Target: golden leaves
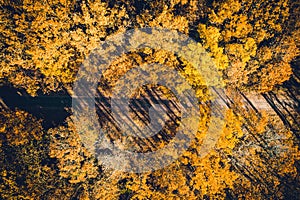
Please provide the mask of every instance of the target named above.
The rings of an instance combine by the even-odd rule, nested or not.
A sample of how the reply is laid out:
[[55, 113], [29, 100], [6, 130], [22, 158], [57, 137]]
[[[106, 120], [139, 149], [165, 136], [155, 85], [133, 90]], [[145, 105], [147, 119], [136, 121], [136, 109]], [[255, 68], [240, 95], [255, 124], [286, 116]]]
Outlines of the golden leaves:
[[214, 10], [211, 11], [211, 14], [209, 14], [209, 19], [214, 23], [218, 24], [222, 24], [223, 23], [225, 19], [229, 18], [235, 13], [240, 10], [242, 6], [240, 2], [237, 0], [227, 0], [219, 4], [216, 2], [214, 2], [214, 7], [218, 10], [216, 14]]
[[9, 111], [2, 111], [0, 114], [0, 120], [2, 125], [0, 133], [4, 134], [9, 144], [18, 146], [19, 145], [24, 145], [29, 143], [33, 141], [34, 140], [41, 140], [43, 133], [41, 124], [41, 120], [36, 119], [25, 111], [17, 110], [15, 111], [17, 112]]
[[[256, 90], [259, 92], [265, 92], [271, 90], [275, 85], [280, 84], [290, 76], [291, 72], [288, 68], [288, 63], [271, 56], [275, 52], [281, 52], [286, 50], [284, 45], [280, 45], [279, 38], [275, 38], [278, 46], [279, 47], [268, 52], [268, 47], [259, 44], [263, 41], [275, 37], [277, 33], [281, 33], [289, 14], [289, 10], [286, 0], [266, 2], [251, 1], [243, 2], [231, 0], [223, 2], [214, 2], [209, 15], [209, 21], [207, 25], [201, 24], [198, 27], [198, 31], [206, 49], [211, 52], [211, 55], [214, 59], [219, 69], [226, 69], [224, 72], [228, 78], [226, 83], [232, 87], [238, 87], [243, 90]], [[296, 48], [292, 51], [286, 51], [286, 59], [289, 63], [299, 53], [291, 53], [300, 51]], [[286, 70], [285, 74], [280, 70], [276, 68], [280, 65]], [[267, 76], [263, 75], [267, 71], [272, 74], [266, 82]], [[274, 66], [277, 70], [270, 70], [269, 64]], [[284, 77], [279, 81], [276, 74]], [[288, 40], [290, 44], [295, 43], [291, 40], [298, 40], [296, 39]], [[289, 36], [283, 36], [283, 38], [289, 38]]]
[[[106, 29], [112, 26], [112, 25], [121, 28], [123, 22], [126, 18], [126, 14], [123, 9], [108, 9], [106, 3], [89, 2], [89, 8], [84, 3], [80, 5], [83, 12], [82, 15], [77, 13], [75, 14], [71, 13], [72, 7], [74, 2], [64, 1], [48, 1], [44, 5], [37, 1], [32, 2], [24, 2], [22, 8], [25, 11], [20, 15], [14, 15], [14, 21], [1, 14], [1, 20], [8, 23], [17, 24], [16, 29], [11, 28], [7, 30], [6, 27], [0, 26], [0, 30], [7, 33], [9, 45], [7, 52], [11, 52], [12, 56], [8, 53], [0, 55], [7, 59], [6, 63], [2, 61], [2, 67], [0, 77], [6, 76], [16, 86], [25, 88], [30, 94], [34, 96], [39, 88], [45, 92], [58, 90], [62, 87], [68, 87], [74, 80], [78, 67], [86, 55], [99, 44], [100, 39], [107, 36]], [[17, 72], [26, 68], [38, 72], [33, 79], [35, 83], [29, 82], [25, 78], [22, 82], [13, 75]], [[38, 88], [33, 85], [40, 85]], [[16, 30], [20, 34], [15, 34]], [[25, 73], [23, 77], [28, 77]]]
[[221, 156], [215, 151], [211, 151], [209, 154], [200, 160], [197, 160], [197, 167], [195, 168], [194, 175], [191, 180], [191, 184], [194, 190], [200, 191], [199, 196], [205, 195], [223, 198], [225, 194], [220, 192], [226, 188], [232, 188], [234, 183], [238, 176], [234, 171], [230, 171], [230, 165], [227, 160], [221, 158]]
[[229, 42], [232, 38], [232, 37], [239, 38], [243, 38], [247, 37], [248, 34], [252, 32], [252, 27], [249, 23], [248, 19], [246, 15], [240, 14], [242, 15], [235, 15], [230, 18], [229, 19], [229, 23], [227, 24], [225, 24], [225, 28], [222, 32], [223, 37], [225, 42]]
[[[167, 6], [164, 6], [163, 11], [151, 21], [150, 20], [148, 24], [152, 27], [161, 27], [171, 29], [171, 30], [174, 29], [184, 33], [188, 33], [188, 27], [189, 23], [185, 16], [176, 16], [171, 12], [170, 11]], [[141, 16], [143, 17], [138, 20], [144, 23], [147, 22], [146, 16]]]
[[200, 36], [204, 41], [204, 47], [210, 51], [210, 54], [215, 62], [217, 68], [223, 70], [221, 69], [226, 69], [228, 66], [228, 59], [226, 55], [224, 53], [224, 49], [218, 45], [219, 41], [221, 41], [223, 38], [221, 34], [219, 29], [216, 27], [211, 26], [207, 26], [203, 24], [199, 24], [198, 29]]
[[257, 91], [262, 92], [266, 92], [272, 90], [276, 85], [281, 84], [285, 81], [289, 79], [292, 72], [291, 68], [290, 63], [295, 57], [299, 55], [300, 51], [295, 42], [294, 38], [289, 36], [285, 36], [285, 37], [277, 39], [276, 44], [268, 47], [264, 47], [259, 50], [257, 55], [260, 62], [264, 67], [261, 72], [257, 74], [253, 77], [255, 85]]
[[[158, 26], [177, 30], [186, 34], [193, 33], [191, 27], [196, 26], [202, 43], [213, 59], [219, 71], [224, 71], [228, 86], [260, 92], [267, 92], [288, 79], [292, 73], [290, 63], [299, 53], [299, 29], [286, 33], [285, 25], [289, 16], [288, 4], [286, 0], [272, 1], [246, 1], [228, 0], [220, 2], [214, 1], [213, 6], [209, 8], [208, 18], [198, 19], [198, 15], [205, 16], [197, 7], [199, 2], [195, 1], [177, 0], [171, 1], [170, 7], [165, 7], [154, 15], [147, 10], [134, 19], [128, 20], [127, 10], [123, 8], [108, 8], [106, 3], [91, 1], [76, 5], [82, 12], [73, 12], [75, 1], [50, 0], [46, 2], [25, 0], [20, 8], [26, 12], [10, 14], [1, 11], [0, 17], [1, 45], [0, 78], [17, 87], [25, 88], [30, 95], [34, 96], [39, 89], [45, 92], [56, 91], [63, 87], [68, 88], [73, 81], [77, 70], [84, 57], [106, 37], [112, 32], [123, 31], [127, 25], [142, 26]], [[292, 133], [286, 129], [265, 112], [258, 113], [248, 112], [243, 113], [253, 125], [247, 128], [252, 134], [248, 134], [241, 128], [246, 126], [245, 120], [231, 110], [226, 112], [226, 124], [215, 149], [204, 158], [198, 156], [207, 127], [209, 108], [203, 113], [196, 138], [190, 149], [177, 161], [167, 168], [151, 173], [142, 175], [117, 173], [109, 178], [100, 179], [96, 164], [86, 149], [82, 146], [70, 122], [67, 127], [61, 126], [50, 130], [51, 139], [49, 156], [58, 160], [59, 179], [65, 179], [72, 184], [87, 184], [88, 180], [98, 177], [95, 186], [84, 187], [80, 198], [88, 199], [90, 195], [97, 199], [118, 198], [121, 194], [130, 193], [135, 199], [192, 199], [203, 198], [205, 194], [213, 198], [225, 198], [224, 188], [249, 191], [245, 196], [241, 195], [237, 198], [262, 198], [261, 194], [271, 188], [276, 192], [280, 191], [281, 183], [278, 177], [290, 175], [296, 177], [295, 159], [299, 159], [298, 149], [294, 146]], [[190, 63], [166, 51], [145, 49], [140, 53], [133, 52], [116, 60], [104, 74], [109, 86], [113, 87], [117, 79], [136, 65], [155, 62], [179, 69], [182, 76], [188, 80], [196, 91], [197, 96], [205, 100], [209, 100], [205, 86], [206, 82]], [[41, 140], [43, 133], [40, 121], [23, 111], [1, 112], [0, 131], [9, 145], [18, 147], [27, 145], [36, 140]], [[16, 173], [4, 169], [1, 173], [4, 184], [8, 184], [12, 190], [19, 190], [17, 182], [7, 176], [16, 177]], [[187, 14], [175, 14], [176, 7], [182, 5], [189, 7], [194, 12]], [[263, 185], [250, 181], [238, 171], [241, 166], [249, 170], [246, 175], [254, 180], [265, 181]], [[56, 174], [49, 166], [44, 166], [37, 174], [45, 172], [51, 176]], [[268, 148], [262, 148], [255, 138], [261, 138], [268, 143]], [[94, 132], [87, 135], [91, 146], [97, 136]], [[57, 198], [61, 197], [62, 189], [54, 192]], [[228, 157], [241, 158], [237, 164]], [[124, 179], [128, 180], [122, 187], [119, 181]], [[33, 183], [26, 179], [27, 186], [33, 187]], [[33, 198], [25, 193], [22, 198]], [[205, 24], [193, 24], [197, 21], [205, 22]], [[269, 128], [270, 124], [277, 128], [273, 130]], [[163, 147], [163, 143], [157, 143], [158, 147]], [[5, 189], [6, 185], [0, 187]]]
[[223, 128], [223, 132], [217, 144], [217, 148], [219, 148], [224, 149], [224, 150], [229, 152], [233, 150], [239, 140], [243, 135], [244, 134], [242, 130], [242, 118], [238, 116], [236, 116], [232, 110], [228, 110], [226, 113], [225, 118], [226, 124], [225, 122], [225, 127]]
[[60, 176], [68, 179], [70, 183], [76, 183], [83, 182], [88, 179], [95, 178], [98, 174], [97, 170], [98, 168], [95, 164], [94, 158], [91, 157], [89, 152], [85, 148], [81, 147], [80, 137], [77, 134], [72, 128], [72, 124], [69, 120], [69, 128], [64, 127], [60, 127], [53, 129], [51, 129], [47, 132], [51, 135], [50, 149], [49, 156], [53, 158], [57, 158], [59, 162], [58, 167], [60, 170]]

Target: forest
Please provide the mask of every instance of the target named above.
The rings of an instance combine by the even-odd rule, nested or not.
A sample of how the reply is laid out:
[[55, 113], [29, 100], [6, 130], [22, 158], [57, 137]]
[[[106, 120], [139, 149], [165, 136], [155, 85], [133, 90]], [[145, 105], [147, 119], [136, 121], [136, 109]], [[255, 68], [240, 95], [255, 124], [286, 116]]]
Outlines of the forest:
[[[165, 199], [224, 199], [228, 200], [243, 199], [300, 199], [300, 116], [299, 112], [300, 58], [300, 2], [295, 0], [150, 0], [0, 0], [0, 200], [41, 199], [81, 200], [108, 199], [124, 200]], [[153, 170], [134, 173], [135, 166], [141, 165], [137, 159], [126, 163], [121, 160], [107, 161], [105, 156], [110, 155], [115, 147], [141, 155], [166, 149], [176, 138], [180, 142], [166, 152], [160, 160], [149, 163], [149, 167], [162, 166]], [[151, 83], [141, 84], [143, 80], [135, 69], [141, 69], [155, 80], [168, 81], [175, 85], [185, 79], [194, 94], [188, 93], [185, 86], [178, 88], [183, 99], [196, 99], [197, 117], [186, 118], [178, 97], [171, 89], [164, 85]], [[120, 124], [127, 128], [146, 127], [154, 121], [162, 129], [150, 137], [127, 135], [120, 129]], [[112, 98], [130, 95], [128, 113], [121, 123], [115, 119]], [[176, 136], [177, 131], [190, 132], [195, 129], [193, 138], [188, 145], [185, 138]], [[89, 64], [105, 65], [108, 60], [108, 64], [100, 77], [96, 68], [82, 69]], [[77, 105], [75, 96], [77, 90], [92, 99]], [[163, 49], [145, 45], [140, 48], [128, 48], [140, 44], [168, 44]], [[101, 54], [101, 44], [109, 52], [124, 52], [116, 55]], [[214, 66], [214, 70], [204, 68], [201, 75], [195, 65]], [[135, 81], [127, 89], [124, 85], [126, 77]], [[203, 55], [200, 63], [189, 61], [197, 55]], [[164, 116], [157, 116], [154, 108], [164, 111]], [[188, 38], [191, 43], [179, 42], [179, 38]], [[177, 151], [176, 145], [182, 145], [185, 151]], [[134, 171], [118, 170], [121, 165]], [[103, 145], [100, 138], [104, 140], [114, 148]], [[174, 71], [181, 78], [171, 79]], [[158, 36], [158, 30], [170, 30]], [[161, 76], [156, 76], [152, 70], [158, 70]], [[115, 88], [119, 88], [124, 93], [116, 93]], [[95, 86], [94, 90], [82, 86]], [[99, 126], [104, 135], [99, 135]], [[194, 126], [189, 129], [186, 125]]]

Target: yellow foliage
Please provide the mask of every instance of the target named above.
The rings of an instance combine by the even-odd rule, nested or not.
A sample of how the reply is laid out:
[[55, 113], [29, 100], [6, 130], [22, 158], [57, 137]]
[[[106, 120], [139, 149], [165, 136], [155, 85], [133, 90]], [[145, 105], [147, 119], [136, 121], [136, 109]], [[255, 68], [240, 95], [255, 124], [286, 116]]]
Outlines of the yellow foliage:
[[26, 112], [21, 110], [16, 110], [16, 112], [10, 111], [2, 111], [0, 114], [0, 120], [1, 128], [0, 133], [4, 135], [10, 145], [16, 145], [16, 146], [30, 143], [33, 140], [40, 140], [42, 137], [43, 133], [41, 124], [41, 120], [36, 120], [33, 116]]
[[227, 0], [219, 4], [216, 2], [214, 2], [214, 7], [217, 8], [217, 12], [216, 14], [214, 10], [210, 11], [212, 12], [209, 16], [210, 21], [217, 24], [221, 24], [223, 23], [225, 19], [229, 18], [235, 13], [240, 10], [241, 6], [242, 7], [241, 3], [237, 0]]
[[[273, 38], [280, 34], [284, 35], [283, 28], [289, 16], [289, 8], [287, 5], [287, 0], [262, 2], [254, 0], [244, 2], [238, 1], [229, 0], [222, 2], [214, 2], [209, 15], [209, 21], [208, 25], [200, 24], [198, 27], [198, 31], [206, 49], [211, 52], [211, 56], [215, 58], [215, 62], [220, 69], [225, 69], [225, 73], [227, 77], [227, 84], [231, 87], [237, 87], [243, 90], [255, 90], [259, 92], [264, 92], [272, 90], [274, 86], [280, 84], [288, 79], [292, 73], [289, 67], [289, 62], [299, 54], [299, 49], [294, 46], [295, 41], [297, 41], [297, 37], [292, 38], [286, 35], [281, 38]], [[270, 38], [276, 39], [278, 45], [275, 49], [260, 44]], [[274, 56], [278, 52], [283, 52], [287, 55], [279, 59]], [[272, 71], [269, 65], [273, 65], [276, 69]], [[290, 46], [293, 50], [287, 50], [286, 46]], [[276, 67], [281, 66], [282, 71]], [[282, 79], [278, 78], [280, 76], [284, 77]], [[285, 43], [285, 45], [280, 44]]]
[[50, 129], [48, 132], [51, 136], [50, 149], [49, 156], [52, 158], [57, 158], [59, 162], [58, 167], [60, 171], [60, 176], [68, 179], [70, 183], [75, 183], [84, 182], [86, 179], [95, 178], [98, 174], [97, 170], [98, 168], [95, 164], [94, 158], [92, 158], [89, 152], [83, 147], [81, 147], [81, 143], [79, 135], [75, 131], [74, 133], [74, 128], [71, 122], [69, 122], [69, 128], [63, 127], [59, 127], [54, 129]]
[[149, 26], [152, 27], [161, 27], [173, 30], [177, 30], [183, 33], [187, 34], [188, 32], [188, 28], [189, 22], [185, 16], [181, 16], [179, 15], [177, 16], [173, 14], [175, 13], [170, 12], [171, 10], [168, 6], [164, 5], [162, 11], [159, 13], [150, 15], [149, 13], [144, 13], [138, 16], [137, 17], [137, 21], [141, 27]]
[[223, 40], [223, 38], [218, 28], [211, 26], [206, 27], [208, 26], [201, 24], [198, 27], [198, 31], [200, 35], [200, 39], [201, 37], [204, 41], [204, 47], [209, 50], [210, 54], [213, 58], [218, 69], [226, 69], [228, 66], [228, 59], [226, 55], [224, 53], [224, 49], [221, 47], [219, 47], [218, 42], [222, 40]]
[[[126, 1], [117, 1], [116, 5], [97, 1], [69, 1], [59, 0], [37, 1], [23, 0], [25, 1], [12, 1], [9, 7], [5, 1], [1, 1], [0, 24], [0, 82], [23, 88], [33, 97], [37, 91], [47, 92], [70, 89], [80, 64], [99, 43], [112, 33], [122, 32], [132, 25], [134, 28], [145, 27], [160, 27], [177, 30], [194, 38], [198, 30], [200, 42], [212, 57], [219, 72], [224, 74], [228, 88], [238, 88], [242, 90], [254, 90], [261, 93], [269, 91], [290, 78], [292, 71], [290, 64], [299, 54], [299, 22], [295, 22], [295, 29], [288, 33], [286, 25], [291, 14], [287, 0], [260, 1], [256, 0], [243, 1], [237, 0], [213, 1], [212, 6], [207, 6], [201, 1], [173, 0], [169, 2], [147, 1], [139, 14], [136, 6], [132, 6]], [[127, 195], [135, 199], [225, 199], [228, 191], [232, 191], [238, 199], [246, 199], [283, 198], [282, 192], [287, 176], [293, 180], [297, 178], [296, 160], [299, 160], [299, 150], [295, 143], [293, 134], [275, 117], [268, 112], [258, 112], [245, 108], [236, 98], [234, 104], [225, 114], [225, 123], [220, 138], [214, 135], [218, 140], [216, 145], [205, 157], [201, 157], [201, 146], [209, 125], [209, 121], [214, 116], [209, 116], [210, 110], [209, 105], [199, 105], [201, 117], [195, 139], [187, 151], [169, 166], [156, 171], [142, 174], [132, 174], [105, 169], [99, 174], [100, 167], [91, 155], [95, 150], [96, 131], [87, 126], [85, 139], [91, 147], [84, 148], [71, 121], [67, 121], [66, 125], [53, 128], [47, 132], [46, 141], [49, 152], [41, 151], [42, 147], [34, 144], [42, 141], [44, 134], [41, 122], [26, 112], [20, 110], [12, 111], [1, 110], [0, 117], [0, 194], [1, 198], [35, 199], [44, 198], [49, 193], [52, 199], [121, 199]], [[191, 63], [180, 57], [164, 50], [145, 48], [122, 56], [114, 61], [104, 73], [100, 84], [106, 82], [107, 89], [100, 92], [109, 97], [117, 80], [133, 67], [148, 63], [159, 63], [177, 70], [192, 86], [200, 100], [207, 103], [210, 99], [207, 87], [220, 80], [205, 80], [206, 74], [200, 74]], [[17, 152], [13, 162], [6, 164], [7, 156], [6, 152]], [[155, 142], [156, 148], [163, 148], [166, 141]], [[169, 91], [165, 88], [159, 87], [165, 97]], [[52, 164], [41, 164], [53, 159], [58, 163]], [[93, 126], [87, 118], [81, 121]], [[196, 49], [196, 47], [187, 46], [182, 48]], [[24, 170], [18, 175], [19, 167]], [[139, 97], [145, 91], [139, 90]], [[168, 152], [171, 157], [175, 152]], [[146, 39], [141, 36], [138, 40]], [[196, 123], [190, 119], [189, 123]]]
[[[38, 1], [32, 2], [24, 2], [22, 8], [24, 11], [21, 15], [15, 14], [13, 21], [4, 14], [0, 15], [1, 19], [4, 23], [0, 25], [1, 32], [5, 30], [7, 34], [5, 41], [9, 46], [5, 51], [1, 53], [1, 63], [0, 78], [8, 77], [10, 82], [16, 86], [25, 88], [30, 95], [34, 96], [39, 89], [45, 92], [55, 91], [63, 88], [60, 87], [70, 88], [70, 84], [74, 81], [78, 69], [85, 56], [100, 43], [100, 39], [105, 38], [108, 34], [106, 30], [112, 26], [117, 26], [121, 31], [123, 23], [120, 18], [126, 19], [126, 14], [124, 9], [113, 9], [109, 10], [106, 3], [90, 2], [88, 8], [85, 3], [81, 4], [82, 14], [71, 13], [75, 2], [65, 1], [47, 1], [47, 3], [42, 3]], [[20, 39], [15, 31], [24, 36]], [[34, 71], [34, 74], [28, 75], [27, 71]], [[8, 30], [5, 23], [12, 25]], [[17, 25], [16, 29], [10, 28]], [[18, 75], [15, 73], [23, 73]], [[20, 75], [24, 78], [20, 79]], [[31, 21], [27, 20], [30, 17]]]
[[230, 41], [232, 37], [239, 38], [243, 38], [247, 37], [247, 35], [253, 31], [252, 28], [252, 27], [249, 23], [248, 19], [246, 15], [240, 14], [242, 15], [235, 15], [230, 18], [229, 17], [230, 22], [229, 24], [225, 24], [225, 28], [222, 32], [223, 37], [225, 42], [229, 42]]
[[242, 125], [242, 119], [240, 116], [236, 116], [232, 110], [227, 110], [226, 113], [225, 117], [225, 121], [226, 123], [222, 133], [216, 146], [226, 151], [231, 152], [239, 141], [239, 139], [243, 136]]
[[181, 16], [175, 16], [171, 13], [168, 11], [168, 7], [165, 6], [164, 9], [161, 14], [148, 24], [152, 27], [157, 27], [161, 26], [165, 28], [178, 30], [179, 31], [184, 33], [188, 33], [188, 21], [185, 17]]

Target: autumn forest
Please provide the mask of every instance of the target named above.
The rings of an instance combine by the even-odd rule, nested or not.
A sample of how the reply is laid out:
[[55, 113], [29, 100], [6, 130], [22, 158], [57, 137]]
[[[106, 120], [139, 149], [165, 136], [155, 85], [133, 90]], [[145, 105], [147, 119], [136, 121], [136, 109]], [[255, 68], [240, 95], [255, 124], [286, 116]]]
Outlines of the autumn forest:
[[[0, 0], [0, 200], [26, 199], [73, 200], [115, 199], [119, 200], [170, 199], [228, 199], [282, 199], [295, 200], [300, 199], [300, 118], [299, 110], [300, 62], [300, 2], [295, 0], [271, 0], [267, 1], [251, 0], [89, 0]], [[115, 147], [141, 155], [166, 149], [176, 138], [184, 148], [180, 154], [170, 149], [160, 160], [148, 163], [149, 167], [162, 166], [153, 170], [139, 172], [119, 170], [118, 166], [133, 168], [142, 164], [138, 160], [106, 162], [103, 156], [112, 155], [113, 148], [103, 145], [102, 140]], [[167, 119], [156, 134], [146, 137], [125, 134], [114, 116], [114, 96], [121, 97], [114, 89], [119, 87], [121, 91], [131, 91], [128, 112], [120, 125], [144, 127], [155, 122], [158, 127], [163, 119]], [[187, 88], [178, 86], [183, 99], [196, 99], [197, 117], [186, 118], [178, 97], [169, 87], [159, 84], [140, 84], [143, 80], [136, 68], [146, 70], [154, 80], [174, 80], [170, 77], [176, 72], [180, 78], [170, 82], [174, 85], [184, 79], [192, 89], [194, 93], [187, 93]], [[77, 83], [84, 79], [84, 86], [95, 84], [93, 104], [76, 104], [76, 90], [89, 95], [89, 90]], [[93, 75], [95, 68], [89, 67], [90, 73], [81, 69], [86, 63], [104, 65], [104, 60], [110, 60], [101, 76]], [[114, 57], [99, 53], [98, 60], [93, 57], [106, 40], [105, 50], [125, 52]], [[139, 44], [166, 44], [173, 47], [153, 48], [149, 45], [126, 51], [120, 49]], [[204, 68], [200, 74], [195, 63], [189, 61], [197, 55], [202, 55], [200, 66], [214, 66], [214, 70]], [[193, 139], [187, 144], [185, 138], [175, 136], [182, 128], [184, 133], [193, 132]], [[120, 82], [124, 76], [136, 81], [128, 88], [123, 87], [126, 81]], [[187, 44], [174, 37], [177, 33], [189, 39], [194, 42]], [[164, 111], [164, 116], [155, 116], [155, 108]], [[116, 35], [127, 36], [109, 43]], [[158, 70], [160, 75], [156, 76], [152, 70]], [[79, 109], [87, 111], [75, 115]], [[87, 105], [92, 105], [92, 113]], [[163, 33], [157, 30], [170, 30]], [[189, 129], [185, 124], [194, 126]], [[103, 130], [99, 136], [99, 127]], [[133, 90], [135, 84], [139, 87]]]

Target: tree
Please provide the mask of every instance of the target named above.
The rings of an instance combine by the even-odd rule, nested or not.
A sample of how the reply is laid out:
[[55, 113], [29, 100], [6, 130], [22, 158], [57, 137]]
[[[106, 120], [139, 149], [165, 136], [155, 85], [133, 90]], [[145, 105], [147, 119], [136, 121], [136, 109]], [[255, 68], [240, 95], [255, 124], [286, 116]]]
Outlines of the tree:
[[1, 64], [0, 77], [5, 84], [11, 84], [17, 87], [25, 88], [30, 95], [35, 96], [38, 90], [45, 92], [56, 91], [65, 88], [70, 89], [76, 75], [78, 68], [85, 57], [93, 49], [107, 36], [110, 29], [114, 32], [122, 29], [127, 22], [125, 10], [121, 8], [108, 9], [107, 4], [91, 1], [83, 2], [69, 1], [58, 1], [54, 0], [43, 3], [39, 1], [23, 1], [22, 5], [12, 6], [2, 3], [3, 12], [1, 12], [1, 24], [0, 28], [1, 32]]
[[272, 1], [264, 2], [252, 1], [242, 2], [233, 0], [229, 0], [220, 3], [214, 2], [210, 11], [209, 18], [207, 24], [199, 24], [199, 33], [204, 45], [214, 58], [217, 66], [221, 69], [225, 69], [225, 76], [229, 87], [236, 87], [243, 90], [248, 91], [266, 92], [272, 90], [275, 86], [280, 84], [289, 79], [291, 73], [290, 63], [299, 53], [299, 48], [295, 45], [298, 37], [294, 34], [298, 29], [288, 32], [284, 32], [286, 22], [289, 17], [289, 9], [287, 1]]
[[[80, 133], [71, 118], [57, 126], [47, 130], [42, 126], [42, 121], [22, 110], [0, 106], [0, 199], [281, 199], [285, 198], [296, 199], [300, 192], [296, 184], [299, 179], [299, 140], [297, 133], [297, 120], [289, 127], [285, 126], [291, 118], [285, 116], [290, 110], [283, 112], [269, 101], [277, 114], [271, 110], [260, 110], [251, 103], [255, 98], [247, 99], [247, 93], [262, 94], [267, 98], [274, 93], [278, 94], [291, 89], [277, 87], [290, 78], [293, 71], [290, 64], [299, 54], [299, 2], [283, 0], [273, 0], [265, 2], [256, 0], [243, 1], [239, 0], [209, 1], [176, 0], [166, 1], [123, 0], [102, 2], [92, 0], [80, 1], [76, 0], [66, 1], [59, 0], [37, 1], [1, 1], [0, 3], [0, 85], [8, 85], [26, 90], [31, 96], [62, 90], [72, 93], [72, 86], [81, 63], [100, 42], [115, 33], [123, 32], [127, 29], [145, 27], [161, 27], [176, 30], [190, 36], [205, 48], [214, 61], [218, 73], [222, 75], [225, 81], [203, 79], [209, 74], [199, 74], [193, 65], [183, 58], [165, 50], [145, 48], [130, 52], [121, 56], [112, 62], [99, 81], [98, 94], [107, 99], [112, 96], [112, 91], [119, 79], [132, 68], [145, 64], [158, 63], [176, 70], [194, 89], [198, 98], [201, 118], [198, 124], [198, 130], [188, 150], [170, 165], [156, 171], [138, 174], [115, 171], [104, 165], [92, 155], [97, 153], [98, 130], [93, 126], [94, 120], [100, 123], [103, 129], [110, 130], [107, 138], [123, 148], [142, 152], [153, 151], [163, 147], [171, 140], [180, 124], [180, 110], [173, 111], [174, 118], [171, 124], [174, 128], [164, 127], [163, 131], [154, 137], [142, 140], [136, 137], [125, 137], [114, 123], [109, 109], [97, 101], [96, 106], [99, 119], [91, 119], [85, 115], [79, 123], [84, 129]], [[208, 87], [220, 82], [227, 90], [219, 95], [226, 107], [222, 129], [210, 121], [215, 118], [211, 113], [212, 98], [209, 94]], [[177, 100], [166, 87], [151, 84], [133, 92], [133, 98], [146, 97], [152, 89], [166, 100]], [[208, 144], [216, 143], [204, 157], [201, 156], [205, 145], [205, 138], [209, 126], [220, 130], [221, 135], [211, 134]], [[136, 110], [132, 114], [136, 123], [143, 126], [149, 122], [146, 108], [141, 114]], [[296, 92], [298, 82], [297, 79], [292, 86]], [[296, 109], [287, 103], [288, 107], [296, 113]], [[181, 48], [197, 49], [193, 45]], [[175, 156], [173, 151], [168, 153], [170, 157]], [[163, 78], [168, 79], [168, 74], [164, 73]], [[298, 78], [294, 69], [294, 79]], [[188, 123], [194, 123], [192, 118]]]
[[52, 177], [50, 176], [56, 173], [49, 167], [45, 161], [47, 157], [47, 153], [44, 149], [44, 141], [42, 140], [45, 134], [41, 125], [41, 120], [36, 119], [31, 115], [23, 111], [19, 110], [14, 111], [3, 109], [0, 114], [1, 129], [0, 134], [1, 139], [0, 142], [0, 175], [1, 173], [0, 182], [0, 198], [5, 199], [9, 199], [15, 197], [17, 198], [30, 199], [41, 196], [45, 190], [51, 188], [50, 184]]

